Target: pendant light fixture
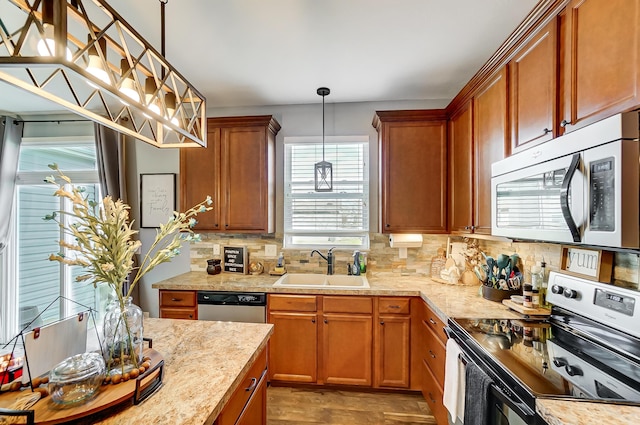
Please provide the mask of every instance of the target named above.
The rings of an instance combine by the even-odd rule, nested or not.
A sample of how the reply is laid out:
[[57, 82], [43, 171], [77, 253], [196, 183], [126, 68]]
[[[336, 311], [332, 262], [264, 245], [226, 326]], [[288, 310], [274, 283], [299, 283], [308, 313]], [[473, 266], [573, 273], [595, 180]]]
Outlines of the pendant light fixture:
[[206, 145], [206, 100], [166, 59], [164, 52], [164, 8], [169, 0], [160, 0], [162, 20], [162, 53], [158, 51], [129, 24], [104, 0], [0, 0], [0, 78], [0, 84], [6, 83], [35, 95], [58, 106], [127, 135], [161, 148], [176, 148]]
[[330, 89], [325, 87], [321, 87], [316, 90], [318, 95], [322, 96], [322, 161], [315, 164], [314, 171], [315, 192], [331, 192], [333, 189], [333, 185], [332, 164], [325, 160], [325, 96], [330, 95]]

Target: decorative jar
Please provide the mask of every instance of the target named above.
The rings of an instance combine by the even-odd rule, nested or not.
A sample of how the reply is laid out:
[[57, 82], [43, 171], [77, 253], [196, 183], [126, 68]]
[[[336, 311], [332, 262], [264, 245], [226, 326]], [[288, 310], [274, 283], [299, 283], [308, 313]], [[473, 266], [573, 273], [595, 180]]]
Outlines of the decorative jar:
[[108, 376], [119, 374], [123, 375], [135, 368], [139, 368], [142, 359], [143, 349], [143, 314], [141, 308], [132, 303], [132, 297], [123, 297], [111, 301], [108, 305], [104, 317], [102, 350]]
[[102, 357], [99, 353], [82, 353], [68, 358], [61, 362], [50, 371], [48, 390], [51, 396], [52, 401], [56, 403], [65, 405], [76, 404], [87, 400], [93, 397], [104, 380], [105, 374], [105, 363]]
[[221, 260], [219, 259], [211, 259], [207, 260], [207, 268], [206, 270], [208, 274], [213, 275], [219, 274], [221, 271]]

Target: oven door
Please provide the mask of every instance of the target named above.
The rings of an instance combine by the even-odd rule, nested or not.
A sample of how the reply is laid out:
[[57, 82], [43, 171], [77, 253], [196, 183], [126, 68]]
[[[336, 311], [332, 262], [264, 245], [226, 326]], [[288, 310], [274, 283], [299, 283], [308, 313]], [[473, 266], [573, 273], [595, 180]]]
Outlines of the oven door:
[[494, 386], [492, 386], [490, 390], [489, 402], [489, 421], [488, 425], [536, 425], [543, 422], [539, 422], [537, 415], [525, 412], [518, 406], [513, 403], [507, 396]]
[[445, 329], [449, 337], [454, 339], [458, 344], [461, 350], [461, 360], [466, 364], [473, 362], [493, 380], [489, 393], [488, 401], [488, 409], [489, 425], [505, 425], [509, 424], [520, 425], [540, 425], [546, 423], [509, 387], [513, 384], [504, 381], [495, 370], [489, 366], [487, 362], [483, 360], [481, 355], [475, 352], [464, 336], [455, 331], [449, 326]]

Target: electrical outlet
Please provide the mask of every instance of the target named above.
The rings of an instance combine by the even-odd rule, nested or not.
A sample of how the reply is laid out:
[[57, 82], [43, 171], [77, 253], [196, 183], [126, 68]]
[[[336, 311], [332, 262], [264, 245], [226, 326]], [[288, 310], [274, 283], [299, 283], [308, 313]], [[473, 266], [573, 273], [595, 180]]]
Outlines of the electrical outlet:
[[213, 247], [213, 255], [220, 255], [220, 244], [214, 244]]
[[407, 248], [406, 247], [403, 247], [399, 248], [399, 258], [402, 259], [406, 259], [408, 256]]
[[265, 244], [265, 257], [276, 257], [277, 255], [277, 245], [273, 244]]

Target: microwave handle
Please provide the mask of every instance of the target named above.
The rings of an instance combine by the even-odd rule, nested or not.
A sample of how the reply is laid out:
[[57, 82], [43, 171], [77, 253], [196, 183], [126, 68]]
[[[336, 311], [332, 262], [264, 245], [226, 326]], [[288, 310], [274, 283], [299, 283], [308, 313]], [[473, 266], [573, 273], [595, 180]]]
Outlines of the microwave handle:
[[570, 165], [564, 177], [560, 194], [560, 204], [564, 219], [571, 233], [574, 242], [580, 242], [581, 240], [580, 233], [571, 213], [568, 196], [570, 185], [574, 175], [578, 168], [580, 159], [580, 154], [574, 154]]

